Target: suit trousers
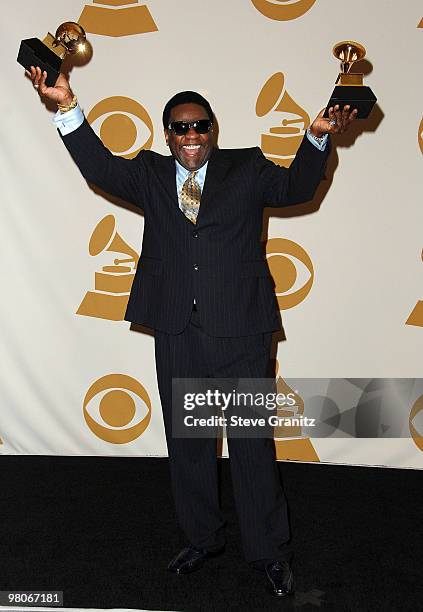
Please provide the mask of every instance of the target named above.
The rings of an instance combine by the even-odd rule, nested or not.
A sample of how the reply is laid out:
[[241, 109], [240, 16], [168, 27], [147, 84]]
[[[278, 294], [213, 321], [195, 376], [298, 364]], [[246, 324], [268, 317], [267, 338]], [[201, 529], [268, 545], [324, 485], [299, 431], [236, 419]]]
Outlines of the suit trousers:
[[[194, 309], [190, 321], [184, 332], [174, 335], [155, 330], [156, 369], [164, 419], [170, 466], [172, 490], [179, 522], [189, 542], [193, 545], [211, 552], [220, 549], [225, 543], [224, 528], [225, 522], [219, 503], [217, 457], [217, 438], [178, 438], [172, 436], [172, 378], [264, 378], [268, 375], [272, 334], [268, 333], [237, 337], [215, 337], [207, 335], [200, 326], [197, 313]], [[259, 569], [269, 561], [286, 559], [289, 555], [288, 541], [290, 536], [287, 505], [275, 459], [274, 441], [269, 438], [228, 438], [228, 448], [234, 494], [242, 539], [244, 554], [247, 561]]]

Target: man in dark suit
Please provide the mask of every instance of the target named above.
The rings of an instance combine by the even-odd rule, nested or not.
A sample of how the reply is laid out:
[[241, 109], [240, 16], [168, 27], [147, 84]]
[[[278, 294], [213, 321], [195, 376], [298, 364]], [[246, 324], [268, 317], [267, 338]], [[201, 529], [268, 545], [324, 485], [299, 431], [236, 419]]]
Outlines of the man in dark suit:
[[[117, 157], [105, 148], [83, 116], [66, 78], [62, 74], [52, 89], [45, 85], [46, 74], [32, 67], [29, 74], [39, 94], [59, 104], [55, 120], [67, 148], [85, 178], [107, 192], [143, 208], [145, 221], [142, 250], [125, 319], [154, 328], [157, 375], [167, 440], [173, 492], [178, 517], [189, 544], [170, 562], [168, 569], [179, 574], [199, 569], [209, 557], [222, 551], [224, 544], [224, 522], [219, 505], [215, 438], [179, 438], [172, 434], [172, 378], [263, 378], [267, 377], [272, 332], [281, 328], [268, 267], [262, 253], [261, 241], [263, 208], [291, 205], [311, 200], [323, 176], [329, 150], [328, 133], [342, 133], [355, 118], [357, 111], [331, 109], [327, 120], [321, 112], [310, 127], [289, 169], [277, 166], [265, 158], [259, 149], [219, 150], [213, 147], [213, 113], [209, 103], [196, 92], [181, 92], [168, 101], [163, 113], [164, 134], [172, 156], [162, 156], [150, 151], [141, 151], [133, 161]], [[289, 530], [286, 502], [278, 475], [273, 442], [270, 438], [229, 438], [228, 443], [234, 491], [246, 559], [254, 567], [265, 570], [267, 584], [273, 594], [279, 597], [293, 592], [293, 577], [289, 562]]]

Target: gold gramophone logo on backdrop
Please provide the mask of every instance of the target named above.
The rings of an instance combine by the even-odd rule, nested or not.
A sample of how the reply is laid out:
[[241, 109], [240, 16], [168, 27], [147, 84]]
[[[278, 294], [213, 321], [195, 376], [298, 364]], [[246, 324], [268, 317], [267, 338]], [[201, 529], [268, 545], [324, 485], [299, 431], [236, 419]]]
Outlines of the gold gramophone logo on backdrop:
[[266, 253], [269, 269], [275, 284], [275, 292], [280, 310], [285, 310], [296, 306], [302, 302], [310, 292], [314, 279], [314, 271], [313, 264], [308, 254], [299, 244], [284, 238], [273, 238], [268, 240], [266, 247]]
[[[285, 426], [281, 425], [274, 428], [274, 438], [277, 460], [313, 461], [317, 462], [320, 461], [319, 457], [309, 437], [304, 436], [301, 425]], [[296, 403], [294, 406], [285, 406], [277, 408], [277, 416], [280, 417], [299, 420], [304, 414], [304, 402], [295, 390], [290, 387], [283, 378], [279, 376], [276, 381], [276, 392], [285, 396], [289, 394], [294, 394]], [[276, 376], [278, 375], [279, 367], [279, 362], [276, 360]]]
[[113, 215], [107, 215], [96, 226], [91, 236], [89, 244], [89, 252], [91, 256], [97, 256], [103, 253], [115, 253], [121, 256], [113, 259], [113, 265], [104, 265], [100, 271], [95, 273], [94, 291], [88, 291], [78, 309], [76, 314], [117, 321], [123, 321], [139, 257], [136, 251], [129, 246], [116, 231], [116, 222]]
[[294, 101], [285, 88], [285, 78], [283, 72], [277, 72], [269, 78], [260, 91], [256, 104], [256, 116], [262, 117], [271, 113], [279, 113], [274, 120], [278, 119], [278, 124], [269, 128], [269, 132], [261, 135], [261, 149], [266, 157], [279, 165], [287, 167], [291, 164], [300, 145], [306, 130], [310, 124], [310, 118], [306, 111]]
[[312, 7], [316, 0], [252, 0], [253, 5], [255, 6], [257, 10], [267, 17], [274, 20], [284, 21], [296, 19], [304, 14]]
[[[423, 327], [423, 300], [419, 300], [410, 314], [406, 322], [407, 325], [411, 325]], [[422, 249], [421, 257], [423, 262], [423, 251]]]
[[107, 442], [115, 444], [125, 444], [134, 440], [143, 434], [150, 422], [152, 409], [149, 395], [143, 385], [130, 376], [122, 374], [109, 374], [95, 381], [88, 390], [83, 401], [83, 413], [85, 421], [92, 432], [99, 438]]
[[133, 99], [121, 96], [114, 96], [105, 99], [96, 104], [88, 114], [87, 120], [99, 136], [106, 147], [113, 153], [125, 158], [131, 159], [135, 157], [141, 149], [150, 149], [153, 142], [154, 130], [152, 121], [146, 109], [139, 103]]
[[84, 28], [86, 32], [107, 36], [118, 37], [157, 31], [158, 29], [146, 4], [140, 5], [138, 0], [93, 0], [93, 4], [87, 4], [84, 8], [78, 21], [80, 25]]

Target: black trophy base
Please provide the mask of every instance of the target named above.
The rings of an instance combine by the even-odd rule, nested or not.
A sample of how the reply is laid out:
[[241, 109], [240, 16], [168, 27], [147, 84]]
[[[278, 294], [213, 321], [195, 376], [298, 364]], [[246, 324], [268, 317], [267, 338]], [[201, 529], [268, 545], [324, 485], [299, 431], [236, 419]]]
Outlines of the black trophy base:
[[30, 66], [40, 67], [42, 71], [47, 71], [46, 85], [50, 87], [54, 86], [57, 79], [60, 73], [62, 62], [61, 58], [52, 51], [40, 40], [36, 38], [32, 38], [21, 41], [21, 43], [17, 59], [18, 63], [28, 70], [30, 70]]
[[358, 112], [357, 119], [364, 119], [368, 117], [377, 100], [376, 96], [368, 86], [352, 86], [344, 85], [340, 86], [336, 86], [325, 110], [324, 117], [327, 119], [329, 108], [339, 105], [341, 111], [345, 105], [350, 105], [351, 111], [357, 107]]

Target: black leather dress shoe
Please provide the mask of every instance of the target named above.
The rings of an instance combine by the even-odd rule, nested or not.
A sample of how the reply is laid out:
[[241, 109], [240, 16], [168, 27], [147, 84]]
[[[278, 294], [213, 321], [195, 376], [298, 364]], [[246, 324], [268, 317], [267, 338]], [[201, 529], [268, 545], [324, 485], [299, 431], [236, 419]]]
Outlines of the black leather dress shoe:
[[287, 561], [277, 561], [270, 563], [266, 566], [265, 571], [267, 587], [274, 597], [281, 597], [295, 593], [294, 592], [294, 583], [293, 574], [289, 564]]
[[204, 561], [212, 555], [206, 550], [197, 548], [193, 546], [190, 546], [183, 549], [169, 564], [167, 570], [179, 574], [186, 574], [198, 570], [204, 563]]

